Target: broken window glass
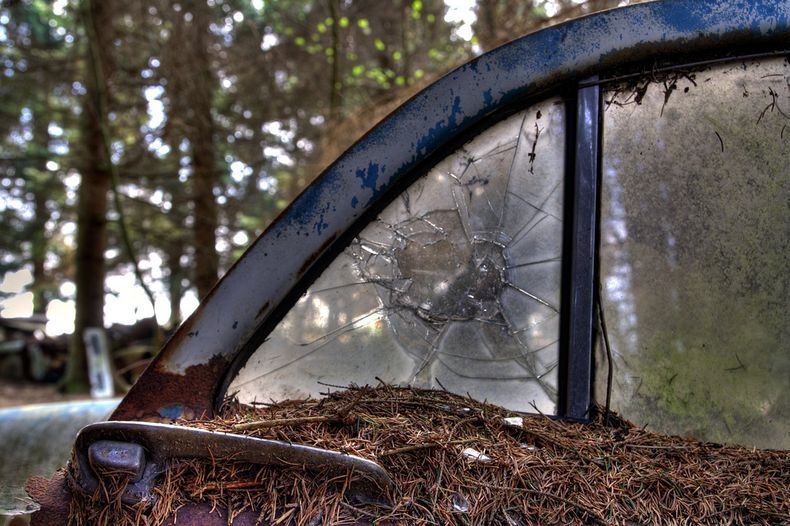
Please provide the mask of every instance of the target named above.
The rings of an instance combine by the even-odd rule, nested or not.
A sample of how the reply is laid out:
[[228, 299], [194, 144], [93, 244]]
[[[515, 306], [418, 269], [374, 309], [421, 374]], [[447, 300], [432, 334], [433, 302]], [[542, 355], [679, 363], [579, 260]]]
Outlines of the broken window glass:
[[[776, 448], [790, 448], [790, 343], [788, 339], [790, 228], [790, 66], [786, 57], [717, 65], [701, 71], [654, 75], [629, 85], [612, 86], [605, 95], [601, 255], [601, 273], [605, 318], [613, 352], [612, 408], [637, 424], [662, 432], [696, 436], [710, 441]], [[607, 369], [606, 354], [598, 349], [597, 400], [605, 400]]]
[[449, 390], [514, 409], [531, 410], [530, 402], [545, 413], [555, 413], [557, 378], [565, 126], [564, 102], [551, 98], [496, 124], [445, 159], [401, 194], [334, 260], [248, 360], [228, 389], [244, 403], [321, 395], [334, 387], [383, 383]]

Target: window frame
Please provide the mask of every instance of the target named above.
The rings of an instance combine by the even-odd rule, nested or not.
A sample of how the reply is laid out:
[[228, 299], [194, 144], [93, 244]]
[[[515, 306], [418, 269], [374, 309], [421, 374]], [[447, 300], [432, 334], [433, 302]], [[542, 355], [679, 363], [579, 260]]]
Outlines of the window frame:
[[704, 3], [664, 0], [595, 14], [530, 34], [475, 59], [426, 88], [363, 137], [311, 184], [264, 232], [227, 273], [195, 312], [181, 325], [111, 416], [112, 421], [188, 415], [212, 416], [222, 404], [230, 381], [261, 342], [328, 264], [375, 215], [411, 183], [457, 147], [492, 124], [542, 98], [558, 94], [565, 96], [568, 112], [566, 135], [565, 213], [563, 253], [558, 417], [585, 421], [592, 402], [597, 270], [598, 215], [602, 122], [601, 84], [624, 75], [758, 54], [788, 53], [790, 38], [790, 5], [784, 0], [759, 0], [734, 6], [729, 0], [713, 0]]

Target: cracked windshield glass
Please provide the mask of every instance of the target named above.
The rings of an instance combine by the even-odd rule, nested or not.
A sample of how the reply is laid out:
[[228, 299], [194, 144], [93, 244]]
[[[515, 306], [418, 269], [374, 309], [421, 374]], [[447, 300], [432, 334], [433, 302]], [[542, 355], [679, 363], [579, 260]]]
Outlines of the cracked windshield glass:
[[[715, 442], [774, 448], [790, 448], [790, 354], [788, 334], [788, 284], [790, 215], [788, 211], [790, 164], [790, 66], [786, 57], [721, 64], [701, 71], [676, 72], [610, 88], [605, 97], [601, 256], [603, 303], [613, 357], [612, 407], [623, 416], [654, 431], [694, 436]], [[604, 401], [608, 371], [605, 351], [598, 349], [597, 399]]]
[[246, 403], [319, 395], [342, 386], [389, 384], [444, 389], [514, 409], [556, 412], [564, 156], [564, 102], [552, 98], [496, 124], [445, 159], [401, 194], [341, 253], [295, 305], [251, 357], [227, 390]]

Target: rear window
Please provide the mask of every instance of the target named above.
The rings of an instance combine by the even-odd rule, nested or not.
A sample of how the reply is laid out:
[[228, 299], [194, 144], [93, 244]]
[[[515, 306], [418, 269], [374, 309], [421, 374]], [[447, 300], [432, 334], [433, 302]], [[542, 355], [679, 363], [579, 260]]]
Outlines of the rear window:
[[[636, 423], [657, 431], [694, 436], [713, 441], [776, 448], [790, 448], [790, 341], [788, 337], [790, 198], [790, 67], [785, 57], [727, 63], [703, 70], [649, 76], [636, 82], [608, 87], [605, 96], [601, 220], [601, 275], [605, 316], [613, 352], [612, 408]], [[596, 391], [598, 400], [606, 398], [607, 356], [600, 348], [597, 357]]]

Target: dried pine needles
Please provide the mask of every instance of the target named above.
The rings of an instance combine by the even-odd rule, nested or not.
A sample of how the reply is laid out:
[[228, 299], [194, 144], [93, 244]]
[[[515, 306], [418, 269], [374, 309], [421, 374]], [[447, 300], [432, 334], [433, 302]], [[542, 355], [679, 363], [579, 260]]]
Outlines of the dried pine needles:
[[465, 525], [590, 524], [790, 524], [790, 452], [758, 450], [709, 444], [647, 432], [615, 417], [605, 426], [602, 418], [588, 424], [561, 422], [542, 416], [517, 416], [501, 408], [444, 392], [388, 387], [351, 388], [319, 400], [293, 401], [255, 408], [228, 402], [220, 418], [207, 421], [182, 421], [178, 424], [303, 444], [345, 452], [375, 461], [386, 469], [397, 485], [384, 499], [351, 490], [356, 475], [337, 470], [312, 471], [237, 463], [227, 459], [173, 461], [156, 489], [157, 499], [131, 507], [120, 502], [123, 480], [114, 480], [89, 497], [76, 492], [71, 514], [75, 523], [106, 524], [157, 524], [187, 504], [207, 503], [232, 517], [253, 512], [261, 524], [461, 524]]

